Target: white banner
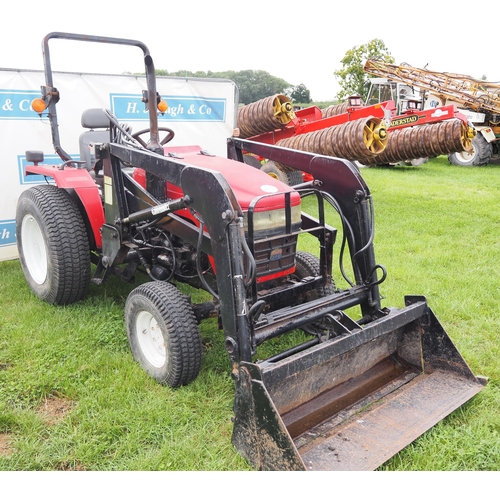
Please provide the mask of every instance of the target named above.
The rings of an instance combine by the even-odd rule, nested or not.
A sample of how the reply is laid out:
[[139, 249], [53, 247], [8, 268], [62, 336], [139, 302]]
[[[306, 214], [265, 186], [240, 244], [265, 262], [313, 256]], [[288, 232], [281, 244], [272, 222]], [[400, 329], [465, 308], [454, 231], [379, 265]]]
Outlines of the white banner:
[[[1, 177], [0, 188], [0, 260], [18, 258], [15, 231], [15, 215], [17, 200], [21, 192], [34, 184], [46, 182], [43, 178], [31, 175], [27, 178], [24, 174], [26, 150], [39, 150], [44, 152], [46, 164], [62, 163], [53, 149], [49, 120], [41, 117], [31, 109], [30, 104], [35, 97], [40, 97], [40, 87], [45, 84], [44, 72], [6, 69], [0, 69], [0, 135], [1, 139], [0, 158]], [[231, 136], [236, 123], [237, 97], [237, 88], [234, 82], [227, 80], [165, 77], [157, 77], [157, 90], [169, 107], [166, 113], [159, 117], [159, 126], [174, 129], [175, 136], [168, 146], [196, 145], [214, 154], [226, 157], [226, 140]], [[90, 108], [109, 108], [122, 123], [129, 123], [134, 133], [149, 127], [149, 120], [142, 101], [142, 90], [147, 87], [143, 76], [63, 73], [54, 72], [53, 83], [60, 93], [60, 100], [57, 106], [60, 141], [62, 149], [76, 160], [80, 160], [79, 147], [79, 135], [86, 130], [81, 127], [81, 116], [83, 111]]]

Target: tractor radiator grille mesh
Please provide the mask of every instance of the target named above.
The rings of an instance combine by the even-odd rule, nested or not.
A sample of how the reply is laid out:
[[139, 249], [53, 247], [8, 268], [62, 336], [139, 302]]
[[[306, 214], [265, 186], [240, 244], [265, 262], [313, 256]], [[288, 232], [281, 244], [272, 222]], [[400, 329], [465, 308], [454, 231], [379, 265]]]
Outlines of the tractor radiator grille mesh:
[[257, 279], [262, 278], [269, 274], [272, 274], [289, 269], [294, 265], [297, 239], [296, 236], [291, 235], [286, 237], [280, 238], [261, 240], [256, 242], [254, 248], [254, 256], [257, 267]]

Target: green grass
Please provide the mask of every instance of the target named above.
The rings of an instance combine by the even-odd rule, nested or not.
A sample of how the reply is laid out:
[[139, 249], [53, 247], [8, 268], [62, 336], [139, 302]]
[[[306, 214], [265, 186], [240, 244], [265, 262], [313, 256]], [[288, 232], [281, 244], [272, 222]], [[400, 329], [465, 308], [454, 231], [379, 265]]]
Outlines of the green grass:
[[362, 173], [373, 194], [376, 219], [375, 248], [378, 262], [387, 266], [388, 280], [381, 285], [385, 305], [402, 306], [404, 294], [425, 294], [431, 307], [474, 373], [489, 377], [489, 383], [483, 391], [384, 465], [381, 469], [392, 470], [500, 470], [500, 337], [498, 330], [500, 295], [500, 211], [497, 206], [500, 189], [500, 166], [462, 168], [449, 165], [447, 158], [441, 157], [419, 167], [400, 167], [363, 169]]
[[[202, 323], [201, 331], [204, 347], [204, 363], [200, 376], [189, 386], [174, 390], [157, 384], [140, 369], [129, 352], [123, 320], [124, 301], [132, 287], [115, 281], [104, 287], [91, 286], [89, 296], [78, 304], [55, 308], [36, 299], [29, 290], [17, 260], [0, 262], [0, 471], [35, 470], [250, 470], [248, 465], [231, 446], [233, 387], [222, 335], [213, 319]], [[375, 246], [377, 261], [388, 269], [388, 278], [381, 286], [385, 307], [403, 307], [405, 294], [423, 295], [474, 372], [489, 377], [489, 385], [480, 393], [382, 466], [382, 470], [500, 470], [500, 353], [498, 329], [500, 294], [500, 211], [497, 206], [500, 189], [500, 167], [461, 168], [449, 165], [446, 158], [439, 158], [419, 167], [370, 168], [361, 170], [374, 197], [376, 229]]]

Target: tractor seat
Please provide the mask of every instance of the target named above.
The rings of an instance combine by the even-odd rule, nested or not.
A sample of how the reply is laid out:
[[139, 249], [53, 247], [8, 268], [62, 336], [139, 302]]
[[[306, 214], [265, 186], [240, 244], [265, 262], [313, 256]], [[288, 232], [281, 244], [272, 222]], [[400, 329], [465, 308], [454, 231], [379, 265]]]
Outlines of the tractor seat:
[[81, 121], [82, 127], [89, 129], [82, 133], [79, 138], [80, 156], [80, 160], [85, 162], [84, 168], [90, 170], [94, 167], [95, 161], [94, 147], [92, 146], [96, 143], [106, 143], [110, 142], [110, 122], [104, 111], [100, 108], [86, 109], [82, 114]]

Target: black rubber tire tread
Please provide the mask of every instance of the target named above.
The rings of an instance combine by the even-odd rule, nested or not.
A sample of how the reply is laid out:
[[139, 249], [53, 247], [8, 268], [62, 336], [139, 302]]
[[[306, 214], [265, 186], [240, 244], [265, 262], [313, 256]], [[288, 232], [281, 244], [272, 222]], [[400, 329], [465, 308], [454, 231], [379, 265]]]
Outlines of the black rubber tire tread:
[[467, 160], [462, 159], [461, 153], [453, 153], [448, 156], [449, 161], [452, 165], [463, 166], [484, 166], [489, 164], [492, 158], [493, 149], [491, 144], [486, 141], [482, 134], [478, 133], [472, 140], [473, 150], [473, 156]]
[[[31, 188], [21, 193], [18, 202], [16, 214], [16, 233], [18, 249], [21, 265], [27, 281], [30, 287], [37, 297], [46, 302], [57, 305], [71, 304], [84, 298], [88, 290], [90, 279], [90, 252], [88, 236], [82, 216], [76, 204], [72, 199], [67, 191], [52, 185], [40, 185]], [[25, 215], [31, 215], [37, 222], [43, 234], [47, 251], [47, 275], [43, 284], [36, 283], [31, 276], [24, 257], [22, 234], [22, 223]]]
[[[202, 345], [196, 318], [187, 298], [172, 284], [165, 282], [153, 281], [141, 285], [134, 289], [128, 296], [125, 307], [125, 319], [129, 344], [134, 358], [149, 375], [160, 383], [173, 388], [188, 384], [196, 378], [200, 372], [202, 361]], [[146, 311], [153, 315], [161, 329], [166, 349], [167, 358], [164, 365], [160, 368], [153, 366], [146, 358], [140, 347], [137, 337], [139, 333], [136, 329], [136, 317], [142, 311]]]
[[303, 182], [302, 173], [298, 170], [293, 169], [276, 163], [272, 161], [267, 161], [262, 165], [261, 170], [282, 182], [290, 186], [301, 184]]
[[[296, 254], [296, 269], [295, 274], [300, 280], [309, 276], [319, 276], [321, 272], [320, 267], [320, 263], [319, 258], [307, 252], [299, 251]], [[332, 294], [336, 292], [335, 285], [332, 278], [332, 282], [324, 288], [324, 292], [320, 294], [320, 297]]]
[[[300, 251], [296, 253], [296, 267], [295, 276], [300, 279], [310, 276], [320, 276], [320, 263], [319, 258], [307, 252]], [[335, 285], [332, 278], [332, 282], [322, 289], [317, 289], [314, 294], [310, 296], [310, 300], [334, 294], [336, 291]], [[314, 334], [318, 332], [327, 330], [329, 327], [323, 327], [323, 322], [319, 321], [303, 328], [303, 331], [310, 334]]]
[[258, 158], [249, 154], [244, 154], [243, 157], [244, 163], [249, 165], [257, 169], [261, 169], [262, 164], [261, 163]]

